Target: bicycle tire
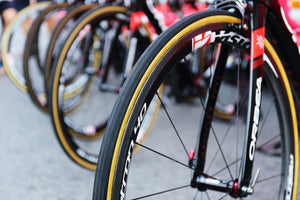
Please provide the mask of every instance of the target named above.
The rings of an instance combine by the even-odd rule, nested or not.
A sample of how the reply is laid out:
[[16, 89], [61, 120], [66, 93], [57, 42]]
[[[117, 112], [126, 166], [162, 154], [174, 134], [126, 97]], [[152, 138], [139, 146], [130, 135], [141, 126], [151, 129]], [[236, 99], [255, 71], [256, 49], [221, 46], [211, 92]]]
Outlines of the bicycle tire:
[[[199, 197], [210, 199], [225, 199], [232, 198], [229, 194], [219, 193], [209, 196], [210, 191], [202, 188], [204, 192], [191, 187], [191, 174], [193, 170], [189, 163], [189, 157], [188, 152], [184, 150], [182, 143], [187, 144], [187, 135], [193, 139], [189, 142], [197, 141], [193, 137], [193, 128], [199, 128], [199, 117], [193, 117], [186, 122], [184, 112], [178, 112], [179, 119], [171, 123], [168, 133], [172, 131], [177, 132], [171, 128], [178, 125], [177, 131], [181, 127], [189, 130], [182, 135], [182, 142], [177, 141], [177, 133], [173, 135], [163, 134], [169, 122], [161, 117], [157, 122], [162, 121], [162, 125], [155, 132], [151, 132], [149, 137], [153, 135], [154, 139], [144, 145], [136, 144], [135, 139], [147, 108], [148, 103], [165, 76], [175, 66], [174, 61], [183, 61], [184, 56], [192, 51], [192, 39], [203, 33], [202, 47], [217, 40], [218, 44], [223, 42], [212, 36], [221, 32], [223, 36], [218, 35], [219, 39], [241, 48], [244, 36], [237, 32], [234, 26], [240, 24], [240, 18], [229, 12], [214, 10], [200, 13], [184, 18], [164, 32], [151, 44], [138, 61], [124, 85], [113, 110], [101, 147], [95, 178], [93, 200], [129, 199], [158, 198], [167, 199], [169, 193], [176, 192], [170, 199], [195, 199]], [[268, 95], [264, 96], [262, 102], [269, 102], [273, 97], [276, 103], [272, 104], [277, 111], [280, 127], [283, 131], [279, 133], [282, 150], [277, 157], [256, 151], [254, 164], [259, 165], [269, 164], [273, 166], [268, 171], [268, 166], [263, 166], [252, 195], [247, 198], [262, 199], [296, 199], [297, 192], [299, 160], [298, 155], [298, 128], [294, 102], [290, 85], [283, 64], [285, 60], [277, 46], [268, 38], [264, 41], [266, 49], [265, 54], [264, 80], [271, 83], [267, 89]], [[276, 179], [274, 184], [268, 182], [259, 186], [259, 182], [274, 180], [261, 174], [276, 171], [278, 166], [283, 168], [278, 170], [280, 181]], [[276, 133], [276, 127], [271, 130], [260, 132], [259, 139], [264, 139], [264, 132]], [[226, 38], [226, 33], [231, 33], [241, 40], [229, 41], [230, 36]], [[225, 134], [227, 129], [222, 126], [220, 131], [213, 135]], [[234, 138], [227, 143], [228, 149], [233, 149]], [[135, 146], [142, 148], [138, 153], [132, 156]], [[227, 169], [224, 175], [216, 171], [216, 176], [229, 176]], [[268, 113], [262, 112], [263, 118], [270, 121]], [[269, 163], [270, 159], [283, 159], [272, 164]], [[131, 188], [137, 196], [128, 196]], [[192, 126], [192, 122], [196, 118], [196, 127]], [[268, 98], [269, 93], [273, 92], [275, 96]], [[185, 170], [187, 174], [181, 175], [180, 170]], [[210, 143], [206, 148], [215, 148]], [[170, 118], [174, 117], [170, 111], [170, 115], [165, 113]], [[213, 160], [214, 155], [205, 157]], [[213, 166], [209, 166], [207, 170], [213, 170]], [[147, 191], [154, 188], [153, 193]], [[262, 105], [262, 110], [268, 106]], [[152, 157], [159, 157], [154, 161]], [[264, 190], [269, 192], [260, 194]], [[265, 31], [268, 37], [270, 32]], [[159, 138], [164, 136], [164, 141]], [[174, 152], [168, 152], [171, 148]], [[193, 110], [186, 108], [189, 112]], [[236, 163], [240, 160], [235, 159]], [[166, 152], [170, 154], [162, 154]]]
[[[19, 29], [21, 23], [28, 17], [46, 8], [50, 3], [51, 2], [43, 2], [35, 4], [34, 4], [27, 7], [21, 10], [11, 22], [9, 23], [4, 32], [2, 38], [1, 50], [2, 54], [2, 60], [6, 71], [10, 79], [17, 88], [24, 92], [27, 92], [27, 88], [26, 81], [21, 71], [23, 70], [21, 64], [18, 68], [13, 62], [16, 60], [20, 60], [19, 58], [15, 59], [12, 54], [11, 50], [12, 40], [15, 29], [18, 29], [18, 32], [20, 32]], [[20, 47], [20, 43], [16, 46]]]
[[[55, 12], [62, 11], [62, 9], [66, 9], [71, 6], [70, 4], [65, 2], [66, 3], [54, 3], [48, 6], [47, 8], [40, 12], [38, 17], [34, 21], [30, 28], [26, 41], [25, 45], [23, 62], [24, 74], [28, 92], [31, 99], [34, 104], [43, 112], [47, 113], [46, 105], [43, 100], [39, 100], [46, 95], [42, 88], [43, 83], [44, 67], [41, 60], [40, 56], [44, 50], [39, 49], [39, 38], [41, 27], [42, 25], [49, 15]], [[45, 42], [47, 36], [43, 35], [43, 42]], [[38, 88], [34, 85], [38, 84]]]
[[[103, 121], [104, 123], [97, 126], [94, 133], [89, 135], [85, 132], [85, 128], [69, 127], [73, 125], [71, 123], [67, 123], [66, 119], [63, 117], [66, 115], [59, 106], [59, 82], [61, 75], [66, 56], [68, 51], [75, 39], [77, 35], [81, 30], [83, 28], [93, 20], [98, 22], [102, 19], [108, 19], [115, 16], [117, 14], [125, 14], [127, 10], [125, 7], [115, 6], [110, 6], [106, 7], [98, 7], [86, 13], [78, 19], [76, 25], [70, 32], [59, 54], [59, 56], [54, 63], [54, 67], [51, 69], [50, 88], [48, 95], [49, 109], [52, 121], [53, 126], [55, 130], [56, 135], [61, 145], [69, 157], [78, 164], [86, 168], [91, 169], [95, 171], [99, 148], [97, 145], [97, 153], [90, 153], [86, 150], [82, 148], [75, 142], [76, 138], [86, 139], [90, 140], [94, 140], [98, 137], [100, 141], [104, 131], [106, 124], [107, 118]], [[87, 89], [84, 88], [80, 90], [88, 93]], [[97, 91], [93, 93], [96, 94], [101, 91]]]
[[44, 77], [45, 77], [45, 83], [46, 92], [49, 88], [49, 82], [51, 69], [53, 62], [54, 58], [53, 58], [56, 42], [60, 34], [63, 30], [65, 26], [69, 21], [70, 20], [74, 18], [76, 19], [80, 16], [85, 12], [99, 5], [97, 4], [83, 4], [85, 5], [78, 4], [68, 10], [67, 14], [59, 23], [55, 28], [55, 30], [51, 36], [50, 42], [47, 49], [45, 65]]
[[[69, 21], [74, 19], [75, 24], [75, 20], [85, 12], [91, 9], [96, 7], [98, 4], [81, 4], [81, 3], [73, 6], [68, 9], [67, 12], [66, 16], [64, 16], [63, 20], [62, 18], [56, 26], [51, 36], [46, 52], [45, 64], [43, 72], [43, 80], [44, 80], [41, 88], [39, 88], [40, 90], [39, 94], [36, 94], [35, 90], [32, 87], [31, 82], [27, 81], [30, 94], [33, 101], [37, 106], [39, 108], [45, 113], [49, 113], [48, 105], [47, 100], [47, 91], [49, 88], [49, 83], [51, 67], [53, 63], [54, 58], [54, 54], [53, 53], [55, 45], [59, 37], [60, 33], [64, 31], [65, 27], [65, 25], [70, 22]], [[26, 69], [25, 67], [25, 71], [26, 73]]]

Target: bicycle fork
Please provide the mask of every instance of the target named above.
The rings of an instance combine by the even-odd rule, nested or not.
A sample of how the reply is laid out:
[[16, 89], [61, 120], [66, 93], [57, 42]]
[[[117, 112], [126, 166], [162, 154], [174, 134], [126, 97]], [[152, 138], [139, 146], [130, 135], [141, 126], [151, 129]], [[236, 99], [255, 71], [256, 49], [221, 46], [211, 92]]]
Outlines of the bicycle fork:
[[[229, 46], [222, 45], [219, 57], [216, 63], [216, 67], [210, 89], [205, 102], [206, 108], [201, 123], [201, 127], [200, 134], [198, 138], [196, 150], [190, 156], [190, 161], [191, 167], [195, 170], [191, 182], [191, 186], [201, 191], [209, 190], [213, 190], [230, 194], [234, 198], [247, 196], [253, 194], [254, 190], [254, 186], [259, 175], [260, 171], [259, 169], [253, 179], [252, 178], [253, 163], [254, 159], [260, 111], [261, 96], [262, 82], [265, 29], [264, 24], [266, 13], [266, 8], [262, 5], [254, 2], [253, 6], [253, 10], [250, 14], [251, 39], [250, 54], [250, 64], [249, 91], [246, 134], [243, 152], [241, 159], [241, 164], [238, 177], [236, 179], [228, 180], [220, 180], [203, 173], [205, 164], [207, 142], [209, 137], [213, 112], [216, 103], [216, 99], [219, 90], [223, 72], [229, 52]], [[227, 167], [230, 164], [226, 163]]]

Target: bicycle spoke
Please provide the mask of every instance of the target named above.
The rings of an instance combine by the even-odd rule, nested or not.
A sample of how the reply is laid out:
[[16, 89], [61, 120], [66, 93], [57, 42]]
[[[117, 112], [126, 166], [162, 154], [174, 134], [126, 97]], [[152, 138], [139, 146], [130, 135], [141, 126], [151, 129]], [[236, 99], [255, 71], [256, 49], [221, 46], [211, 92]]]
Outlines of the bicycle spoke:
[[190, 185], [184, 185], [186, 186], [182, 186], [166, 190], [162, 191], [147, 195], [132, 199], [130, 200], [137, 200], [150, 197], [155, 196], [166, 193], [171, 192], [177, 190], [179, 190], [185, 188], [190, 187]]
[[139, 145], [139, 146], [144, 148], [156, 154], [161, 156], [162, 157], [166, 158], [172, 161], [181, 165], [190, 169], [192, 169], [191, 167], [179, 161], [172, 158], [157, 151], [142, 144], [136, 142], [135, 144]]
[[256, 183], [259, 183], [269, 181], [269, 180], [277, 178], [282, 176], [284, 174], [277, 174], [279, 175], [274, 175], [263, 179], [257, 180]]
[[233, 180], [233, 176], [229, 167], [229, 163], [228, 165], [226, 158], [225, 159], [225, 155], [222, 149], [216, 134], [215, 131], [212, 131], [218, 146], [218, 147], [220, 150], [223, 160], [230, 175]]
[[[240, 60], [239, 60], [237, 68], [237, 80], [236, 78], [237, 83], [236, 92], [237, 96], [236, 97], [237, 102], [239, 102], [240, 89], [240, 62], [241, 64]], [[240, 125], [238, 122], [236, 132], [236, 144], [239, 144], [239, 129]], [[238, 145], [236, 145], [236, 158], [238, 158], [239, 157], [238, 152], [239, 152]], [[239, 120], [239, 113], [240, 109], [239, 107], [239, 103], [237, 105], [237, 117]], [[236, 177], [238, 174], [238, 169], [239, 171], [238, 165], [237, 163], [236, 166]], [[238, 49], [238, 59], [240, 59], [240, 52]]]
[[221, 200], [228, 196], [228, 194], [226, 194], [222, 197], [218, 199]]
[[196, 200], [197, 195], [198, 197], [199, 191], [197, 191], [193, 199], [194, 200]]
[[274, 141], [280, 137], [280, 135], [277, 135], [273, 137], [259, 146], [256, 148], [259, 149], [268, 144]]
[[[228, 196], [228, 194], [225, 194], [225, 195], [219, 198], [218, 200], [221, 200]], [[205, 193], [207, 198], [209, 199], [207, 200], [211, 200], [211, 199], [207, 191]], [[201, 199], [203, 199], [202, 197]]]
[[208, 199], [211, 200], [211, 199], [207, 191], [205, 193]]
[[[213, 174], [212, 176], [215, 176], [220, 173], [227, 169], [227, 167], [223, 167], [223, 168]], [[240, 157], [239, 159], [238, 159], [235, 161], [229, 164], [229, 168], [230, 167], [235, 164], [239, 162], [241, 159]]]
[[182, 139], [173, 121], [171, 118], [171, 117], [168, 111], [167, 110], [165, 105], [160, 97], [156, 91], [156, 96], [157, 96], [161, 104], [161, 105], [167, 116], [176, 134], [178, 139], [179, 139], [181, 144], [184, 149], [185, 152], [188, 157], [189, 155], [189, 153], [187, 149], [184, 144]]
[[[225, 132], [226, 132], [222, 140], [221, 145], [222, 146], [225, 141], [225, 140], [230, 132], [230, 130], [232, 127], [234, 123], [234, 122], [238, 116], [237, 117], [233, 117], [230, 122], [229, 125], [229, 126]], [[211, 159], [211, 163], [209, 165], [208, 169], [212, 169], [211, 168], [213, 164], [216, 159], [218, 152], [219, 154], [219, 148], [214, 155], [212, 161]], [[246, 96], [244, 96], [242, 100], [241, 106], [242, 105], [244, 104], [246, 100]], [[239, 111], [237, 108], [237, 113], [239, 113]], [[236, 163], [235, 161], [234, 163]]]
[[[222, 149], [219, 141], [216, 135], [215, 130], [213, 127], [212, 123], [211, 126], [211, 132], [212, 130], [214, 137], [215, 135], [215, 139], [219, 148], [218, 147], [218, 151], [220, 151], [224, 162], [227, 167], [229, 173], [232, 179], [233, 179], [232, 173], [231, 172], [228, 166], [228, 164], [225, 157], [224, 153]], [[205, 108], [206, 108], [204, 101], [203, 103], [203, 98], [200, 96], [201, 92], [200, 92], [198, 87], [194, 85], [198, 90], [198, 97], [201, 103], [201, 105], [205, 113], [203, 114], [207, 117], [208, 117], [208, 113], [207, 113]], [[192, 74], [191, 74], [190, 70], [186, 69], [189, 73], [190, 82], [191, 80], [192, 82], [193, 83], [194, 83]], [[210, 74], [214, 74], [212, 70], [213, 66], [211, 66], [210, 69]], [[210, 89], [209, 87], [208, 90]]]
[[[213, 159], [212, 159], [210, 164], [209, 165], [208, 170], [211, 169], [211, 168], [213, 164], [216, 160], [217, 156], [220, 151], [220, 149], [218, 148], [213, 157]], [[227, 137], [229, 133], [230, 128], [232, 127], [233, 123], [230, 123], [230, 125], [227, 131], [226, 132], [226, 133], [222, 140], [221, 145], [221, 147]]]
[[[263, 121], [262, 121], [260, 126], [263, 127], [264, 127], [264, 126], [267, 121], [268, 116], [270, 116], [270, 113], [272, 108], [275, 103], [274, 101], [275, 101], [273, 97], [272, 100], [272, 101], [269, 106], [266, 113], [266, 118], [265, 116]], [[258, 134], [258, 138], [263, 132], [262, 129], [264, 128], [261, 128]]]

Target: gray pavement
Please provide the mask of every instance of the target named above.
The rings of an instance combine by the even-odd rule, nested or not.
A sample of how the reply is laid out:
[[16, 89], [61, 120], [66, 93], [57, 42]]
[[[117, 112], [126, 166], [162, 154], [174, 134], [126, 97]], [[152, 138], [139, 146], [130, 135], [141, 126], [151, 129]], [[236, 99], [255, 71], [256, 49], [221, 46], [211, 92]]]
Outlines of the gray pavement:
[[27, 94], [22, 92], [12, 84], [7, 75], [0, 77], [0, 89], [1, 93], [0, 102], [0, 189], [0, 200], [17, 200], [21, 199], [26, 200], [79, 200], [92, 198], [92, 192], [94, 176], [94, 172], [83, 168], [77, 165], [70, 160], [63, 151], [56, 138], [51, 124], [50, 117], [37, 109], [33, 104]]
[[[0, 200], [75, 200], [92, 199], [92, 193], [94, 177], [94, 172], [83, 168], [79, 166], [69, 159], [60, 146], [55, 136], [49, 116], [38, 110], [36, 106], [32, 103], [28, 94], [21, 92], [9, 79], [7, 75], [0, 77], [0, 90], [1, 94], [0, 101], [0, 176]], [[180, 106], [176, 109], [171, 109], [175, 112], [181, 111], [188, 108]], [[191, 111], [186, 119], [190, 119]], [[266, 195], [270, 192], [266, 190]]]

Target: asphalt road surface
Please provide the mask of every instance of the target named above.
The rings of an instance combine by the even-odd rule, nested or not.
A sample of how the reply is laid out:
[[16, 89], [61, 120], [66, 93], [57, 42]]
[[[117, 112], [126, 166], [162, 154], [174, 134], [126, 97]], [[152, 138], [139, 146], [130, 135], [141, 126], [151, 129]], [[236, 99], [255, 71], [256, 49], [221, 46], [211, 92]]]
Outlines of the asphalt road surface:
[[[92, 195], [94, 176], [94, 172], [83, 168], [79, 166], [69, 159], [60, 146], [54, 132], [49, 116], [43, 113], [32, 103], [28, 94], [22, 92], [12, 84], [7, 75], [0, 77], [0, 89], [1, 93], [0, 102], [0, 120], [1, 118], [0, 127], [0, 200], [83, 200], [92, 199]], [[266, 190], [266, 196], [271, 191]], [[184, 108], [176, 108], [180, 110]]]
[[28, 94], [22, 92], [12, 84], [7, 75], [0, 77], [0, 89], [1, 93], [0, 102], [0, 189], [0, 200], [17, 200], [21, 199], [26, 200], [75, 200], [92, 199], [92, 193], [94, 177], [94, 172], [83, 168], [77, 165], [70, 160], [63, 151], [58, 142], [54, 133], [49, 116], [39, 111], [31, 101]]

